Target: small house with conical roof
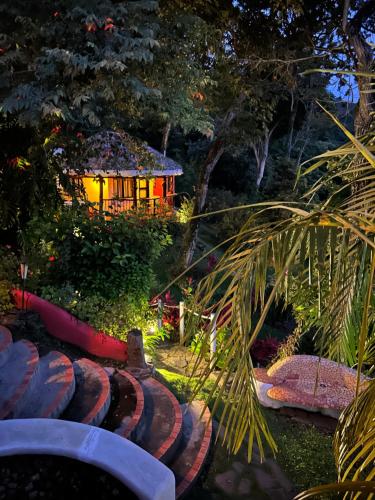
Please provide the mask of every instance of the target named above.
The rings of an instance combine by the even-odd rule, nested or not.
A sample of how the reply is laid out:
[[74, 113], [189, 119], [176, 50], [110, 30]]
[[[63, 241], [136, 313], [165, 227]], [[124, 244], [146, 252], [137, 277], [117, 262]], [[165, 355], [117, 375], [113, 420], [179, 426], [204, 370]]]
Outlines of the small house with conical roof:
[[[182, 167], [171, 159], [166, 157], [146, 144], [139, 141], [123, 131], [115, 131], [109, 130], [96, 134], [85, 141], [82, 153], [82, 164], [76, 169], [68, 169], [68, 174], [77, 185], [85, 200], [91, 202], [95, 208], [101, 211], [114, 214], [139, 209], [155, 215], [173, 213], [175, 193], [175, 177], [183, 173]], [[71, 198], [66, 197], [67, 203], [71, 202]]]

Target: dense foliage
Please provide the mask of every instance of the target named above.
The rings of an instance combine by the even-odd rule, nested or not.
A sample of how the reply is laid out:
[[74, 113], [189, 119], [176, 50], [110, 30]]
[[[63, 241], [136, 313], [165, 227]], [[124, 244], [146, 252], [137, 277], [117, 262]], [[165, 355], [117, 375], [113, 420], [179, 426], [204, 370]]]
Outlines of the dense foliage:
[[115, 218], [106, 218], [101, 215], [89, 213], [90, 207], [84, 206], [64, 207], [52, 217], [32, 219], [23, 236], [23, 251], [29, 263], [30, 273], [28, 281], [28, 288], [39, 293], [48, 300], [68, 310], [84, 321], [101, 330], [120, 338], [126, 338], [126, 333], [132, 328], [140, 328], [146, 333], [156, 325], [156, 317], [149, 306], [149, 300], [154, 283], [156, 261], [166, 247], [172, 243], [164, 221], [133, 214], [122, 214]]
[[[39, 1], [5, 0], [0, 9], [0, 243], [13, 245], [0, 250], [0, 313], [10, 309], [10, 287], [20, 282], [16, 271], [22, 255], [30, 260], [28, 287], [97, 327], [121, 338], [135, 325], [147, 331], [155, 327], [155, 315], [149, 308], [149, 299], [198, 256], [201, 260], [191, 276], [203, 279], [196, 291], [197, 314], [215, 309], [217, 316], [225, 318], [218, 340], [217, 363], [221, 368], [219, 383], [235, 374], [231, 384], [222, 383], [229, 449], [237, 451], [247, 430], [250, 457], [254, 435], [262, 452], [262, 434], [275, 447], [254, 395], [253, 362], [266, 365], [272, 357], [305, 350], [325, 355], [371, 374], [374, 369], [375, 336], [374, 305], [373, 169], [374, 164], [372, 48], [375, 2], [362, 0], [329, 1], [325, 0], [190, 0], [77, 0]], [[83, 170], [85, 147], [95, 152], [93, 137], [108, 137], [108, 130], [119, 130], [137, 150], [142, 139], [183, 164], [185, 176], [177, 180], [177, 189], [184, 192], [177, 224], [168, 226], [161, 220], [127, 214], [112, 218], [85, 206], [64, 208], [59, 185], [72, 192], [74, 187], [65, 169]], [[340, 429], [335, 447], [340, 479], [360, 477], [347, 466], [347, 456], [340, 455], [340, 442], [350, 455], [357, 440], [368, 451], [367, 432], [372, 423], [352, 407], [345, 416], [355, 432], [350, 440], [344, 423]], [[279, 345], [274, 339], [257, 339], [274, 302], [294, 311], [289, 333], [297, 323], [296, 331]], [[191, 332], [203, 363], [209, 348], [209, 328], [195, 338], [199, 325], [191, 323]], [[312, 156], [318, 156], [317, 163], [294, 185], [301, 165]], [[371, 390], [360, 400], [364, 411], [374, 400]], [[356, 92], [354, 82], [358, 88], [358, 104], [345, 102]], [[167, 321], [176, 329], [178, 319], [172, 313]], [[217, 395], [217, 386], [210, 386], [210, 395]], [[207, 211], [228, 211], [207, 215]]]
[[134, 214], [122, 214], [117, 217], [107, 219], [99, 214], [89, 214], [88, 207], [77, 206], [76, 208], [64, 207], [52, 218], [37, 218], [30, 221], [25, 238], [26, 252], [33, 260], [33, 252], [37, 252], [36, 259], [44, 259], [44, 267], [39, 267], [40, 278], [47, 284], [62, 285], [69, 282], [81, 295], [97, 293], [103, 297], [110, 298], [117, 297], [120, 292], [133, 296], [148, 296], [153, 282], [153, 265], [165, 247], [171, 243], [166, 226], [162, 220], [150, 219]]

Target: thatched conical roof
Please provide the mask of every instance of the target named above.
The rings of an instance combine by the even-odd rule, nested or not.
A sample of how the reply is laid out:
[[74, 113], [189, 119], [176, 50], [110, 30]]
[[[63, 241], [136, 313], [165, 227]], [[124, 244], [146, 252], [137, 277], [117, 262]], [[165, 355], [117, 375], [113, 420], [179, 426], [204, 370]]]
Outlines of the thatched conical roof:
[[106, 130], [98, 133], [88, 138], [85, 142], [84, 148], [82, 153], [83, 163], [80, 167], [89, 175], [119, 175], [125, 177], [140, 176], [152, 176], [181, 175], [183, 171], [182, 167], [173, 160], [162, 155], [161, 153], [123, 131]]

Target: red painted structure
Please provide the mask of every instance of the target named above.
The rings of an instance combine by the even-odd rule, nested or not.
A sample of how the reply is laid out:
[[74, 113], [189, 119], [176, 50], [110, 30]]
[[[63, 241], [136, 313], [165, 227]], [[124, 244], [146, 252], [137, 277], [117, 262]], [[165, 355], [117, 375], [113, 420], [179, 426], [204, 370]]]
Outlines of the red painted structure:
[[[25, 292], [25, 309], [38, 312], [48, 331], [51, 335], [63, 341], [68, 342], [79, 347], [87, 352], [96, 356], [121, 361], [127, 361], [127, 343], [114, 338], [102, 332], [99, 332], [88, 324], [81, 321], [63, 309], [29, 292]], [[14, 289], [12, 293], [16, 307], [21, 308], [22, 304], [22, 290]]]

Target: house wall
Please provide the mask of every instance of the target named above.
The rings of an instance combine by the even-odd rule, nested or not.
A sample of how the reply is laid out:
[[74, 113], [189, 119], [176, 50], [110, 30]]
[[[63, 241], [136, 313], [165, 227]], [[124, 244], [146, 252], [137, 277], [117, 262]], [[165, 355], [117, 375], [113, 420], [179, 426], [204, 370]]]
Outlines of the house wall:
[[[174, 176], [162, 176], [153, 178], [137, 177], [132, 177], [124, 178], [124, 182], [131, 182], [130, 188], [125, 183], [122, 187], [115, 182], [122, 179], [119, 177], [102, 177], [103, 189], [103, 200], [108, 201], [118, 197], [133, 198], [134, 194], [138, 200], [144, 198], [155, 199], [174, 194]], [[92, 203], [100, 204], [100, 183], [98, 177], [80, 177], [76, 176], [76, 182], [82, 184], [85, 191], [87, 200]], [[168, 204], [173, 205], [173, 198], [168, 198]], [[69, 197], [65, 198], [69, 201]]]
[[161, 197], [164, 196], [163, 186], [164, 182], [164, 178], [163, 177], [159, 177], [154, 179], [153, 191], [153, 196]]
[[[82, 182], [86, 192], [87, 198], [90, 202], [95, 202], [99, 203], [100, 199], [100, 184], [97, 178], [91, 177], [83, 177]], [[103, 178], [103, 199], [109, 199], [108, 183], [108, 179]]]

